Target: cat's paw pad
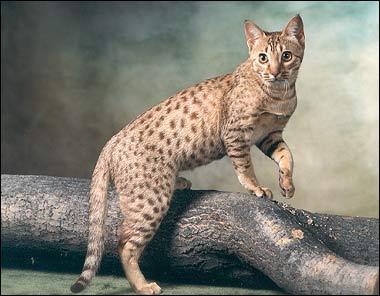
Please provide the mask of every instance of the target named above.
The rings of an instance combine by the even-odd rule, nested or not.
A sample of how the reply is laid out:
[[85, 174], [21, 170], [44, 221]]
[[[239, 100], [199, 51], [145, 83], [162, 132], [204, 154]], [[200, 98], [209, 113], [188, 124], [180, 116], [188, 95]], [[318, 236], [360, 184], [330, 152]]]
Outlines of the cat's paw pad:
[[271, 199], [273, 198], [273, 195], [270, 189], [265, 187], [258, 186], [249, 191], [258, 197], [261, 197]]
[[136, 290], [137, 294], [144, 295], [157, 295], [161, 293], [161, 288], [156, 284], [158, 283], [153, 282], [151, 283], [147, 283], [141, 287], [140, 287], [137, 289]]

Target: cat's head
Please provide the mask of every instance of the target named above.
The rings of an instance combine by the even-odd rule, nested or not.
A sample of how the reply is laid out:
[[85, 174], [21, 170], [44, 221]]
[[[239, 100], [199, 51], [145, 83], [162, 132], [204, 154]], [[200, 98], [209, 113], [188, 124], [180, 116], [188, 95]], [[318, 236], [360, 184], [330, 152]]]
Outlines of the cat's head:
[[253, 71], [268, 85], [276, 85], [286, 83], [294, 83], [297, 77], [298, 71], [303, 58], [305, 43], [302, 18], [298, 15], [289, 21], [289, 22], [281, 32], [266, 32], [260, 29], [257, 25], [250, 21], [245, 21], [244, 26], [246, 39], [249, 51], [249, 59], [251, 63]]

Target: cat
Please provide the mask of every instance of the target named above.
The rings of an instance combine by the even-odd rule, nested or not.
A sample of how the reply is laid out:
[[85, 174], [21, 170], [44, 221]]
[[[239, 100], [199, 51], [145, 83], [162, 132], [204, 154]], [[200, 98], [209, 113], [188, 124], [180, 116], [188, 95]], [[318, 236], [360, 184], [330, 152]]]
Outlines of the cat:
[[124, 218], [119, 230], [119, 242], [118, 249], [127, 279], [136, 293], [145, 294], [159, 294], [162, 289], [154, 282], [148, 283], [140, 270], [138, 261], [146, 245], [153, 237], [168, 210], [174, 189], [185, 189], [191, 187], [191, 182], [178, 176], [179, 171], [191, 169], [211, 162], [227, 155], [231, 161], [239, 181], [245, 189], [258, 197], [272, 198], [272, 193], [270, 189], [260, 186], [256, 178], [250, 154], [250, 146], [255, 145], [264, 153], [279, 165], [279, 183], [282, 195], [290, 199], [294, 195], [292, 155], [282, 136], [283, 129], [295, 110], [297, 102], [295, 84], [304, 53], [305, 44], [302, 18], [297, 15], [291, 19], [281, 32], [266, 32], [250, 21], [245, 21], [244, 28], [249, 54], [248, 59], [239, 65], [234, 72], [204, 81], [183, 90], [163, 101], [138, 117], [110, 139], [101, 152], [92, 177], [89, 206], [89, 237], [88, 248], [83, 270], [79, 278], [71, 288], [71, 292], [79, 292], [87, 286], [95, 274], [100, 262], [104, 247], [105, 221], [107, 210], [107, 191], [109, 179], [112, 179], [120, 198], [120, 205]]

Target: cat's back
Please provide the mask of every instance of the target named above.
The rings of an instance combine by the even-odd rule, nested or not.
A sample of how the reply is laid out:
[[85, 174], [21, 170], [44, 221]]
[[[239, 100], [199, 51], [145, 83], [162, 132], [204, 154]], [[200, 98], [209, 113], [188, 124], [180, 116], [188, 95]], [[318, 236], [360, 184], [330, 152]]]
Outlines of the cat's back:
[[130, 170], [143, 160], [149, 163], [165, 164], [172, 163], [180, 169], [185, 169], [194, 167], [211, 161], [215, 158], [221, 157], [217, 155], [220, 148], [219, 134], [220, 100], [233, 82], [231, 75], [227, 74], [198, 83], [183, 90], [156, 105], [139, 116], [111, 139], [113, 143], [112, 156], [113, 163], [118, 167], [122, 163], [127, 165]]

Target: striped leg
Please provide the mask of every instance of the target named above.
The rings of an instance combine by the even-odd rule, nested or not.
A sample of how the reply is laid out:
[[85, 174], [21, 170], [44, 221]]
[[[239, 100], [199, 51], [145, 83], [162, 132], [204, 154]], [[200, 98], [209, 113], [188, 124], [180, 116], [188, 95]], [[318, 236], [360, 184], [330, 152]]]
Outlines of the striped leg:
[[289, 148], [282, 138], [282, 131], [275, 131], [268, 134], [257, 146], [263, 153], [272, 159], [278, 164], [279, 170], [279, 185], [281, 189], [281, 194], [287, 198], [291, 198], [294, 194], [295, 189], [293, 183], [292, 177], [293, 173], [293, 160], [291, 152]]
[[229, 137], [225, 142], [226, 150], [227, 154], [231, 160], [236, 174], [239, 180], [243, 187], [247, 189], [250, 193], [254, 193], [257, 197], [263, 197], [272, 198], [272, 192], [267, 188], [259, 186], [254, 170], [250, 154], [250, 148], [245, 142], [238, 139], [229, 140]]
[[138, 248], [128, 241], [124, 246], [119, 247], [119, 252], [121, 259], [122, 265], [126, 276], [131, 286], [138, 294], [151, 295], [160, 294], [161, 288], [154, 282], [148, 283], [145, 278], [140, 269], [138, 262], [142, 252], [144, 248]]

